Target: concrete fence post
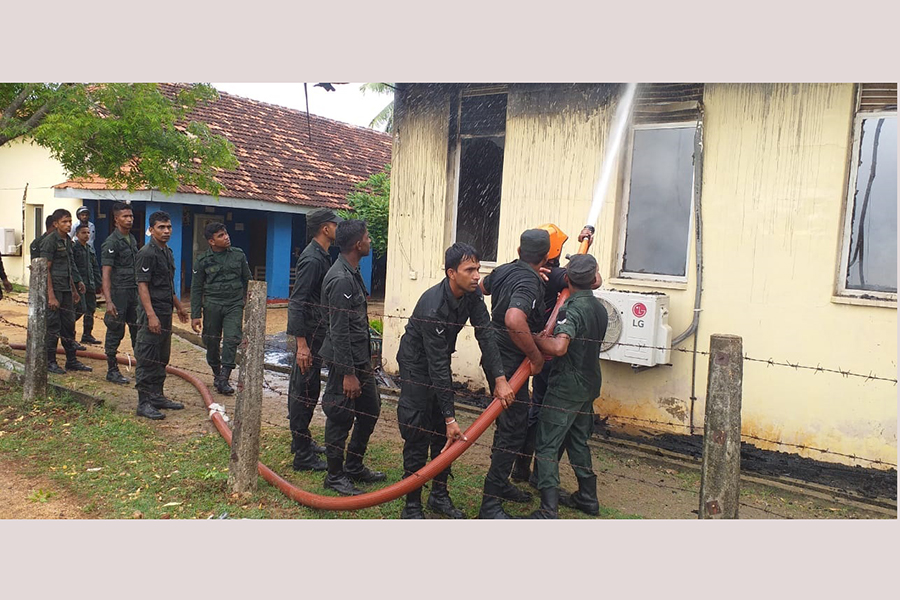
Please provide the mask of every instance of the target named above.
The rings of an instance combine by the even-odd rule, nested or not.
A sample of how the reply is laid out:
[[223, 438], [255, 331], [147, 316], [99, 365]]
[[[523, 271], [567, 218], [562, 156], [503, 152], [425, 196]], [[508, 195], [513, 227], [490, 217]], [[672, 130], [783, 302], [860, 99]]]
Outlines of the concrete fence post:
[[699, 514], [700, 519], [738, 519], [740, 484], [741, 417], [743, 355], [742, 350], [742, 338], [738, 336], [717, 334], [710, 337], [709, 366], [704, 431]]
[[31, 270], [28, 303], [28, 315], [24, 393], [24, 400], [27, 402], [46, 397], [47, 393], [47, 359], [46, 344], [48, 300], [48, 261], [43, 258], [36, 258], [31, 261]]
[[232, 450], [230, 459], [228, 485], [233, 493], [251, 493], [257, 491], [261, 419], [262, 390], [263, 386], [266, 321], [266, 308], [267, 286], [265, 282], [249, 281], [248, 298], [245, 308], [243, 334], [245, 346], [240, 367], [234, 422]]

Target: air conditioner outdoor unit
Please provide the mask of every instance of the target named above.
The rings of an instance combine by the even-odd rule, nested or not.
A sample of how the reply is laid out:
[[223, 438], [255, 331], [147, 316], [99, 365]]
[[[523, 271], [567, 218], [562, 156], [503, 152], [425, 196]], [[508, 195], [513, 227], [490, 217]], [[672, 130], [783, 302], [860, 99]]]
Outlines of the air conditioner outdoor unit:
[[2, 228], [0, 231], [0, 251], [4, 255], [19, 255], [19, 249], [16, 240], [15, 230], [12, 228]]
[[607, 310], [609, 321], [607, 332], [601, 347], [600, 359], [648, 367], [670, 363], [672, 330], [668, 324], [669, 300], [667, 295], [660, 293], [644, 293], [599, 289], [594, 291], [595, 296], [599, 298]]

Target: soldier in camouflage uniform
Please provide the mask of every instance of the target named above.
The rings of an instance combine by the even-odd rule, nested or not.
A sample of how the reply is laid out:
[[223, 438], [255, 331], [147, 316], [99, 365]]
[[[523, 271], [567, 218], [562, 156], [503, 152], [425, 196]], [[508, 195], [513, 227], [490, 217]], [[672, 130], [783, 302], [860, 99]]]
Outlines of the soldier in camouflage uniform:
[[202, 324], [202, 337], [207, 349], [207, 361], [213, 372], [215, 389], [221, 394], [230, 395], [235, 393], [229, 382], [230, 375], [235, 366], [236, 350], [242, 336], [243, 311], [250, 277], [249, 265], [242, 250], [231, 246], [230, 237], [223, 223], [216, 222], [207, 224], [204, 233], [210, 248], [198, 257], [194, 264], [191, 288], [191, 325], [195, 332], [200, 333]]
[[96, 294], [102, 291], [101, 283], [102, 277], [93, 245], [89, 244], [90, 229], [87, 225], [78, 224], [73, 249], [73, 256], [75, 264], [85, 286], [85, 291], [76, 310], [76, 320], [83, 315], [83, 331], [81, 342], [91, 344], [101, 343], [91, 335], [94, 323], [94, 314], [96, 310]]

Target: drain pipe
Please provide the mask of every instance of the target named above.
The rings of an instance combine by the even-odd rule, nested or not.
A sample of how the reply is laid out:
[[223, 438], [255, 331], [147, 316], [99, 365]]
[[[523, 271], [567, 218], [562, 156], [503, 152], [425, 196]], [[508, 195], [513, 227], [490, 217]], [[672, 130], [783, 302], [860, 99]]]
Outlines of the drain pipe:
[[694, 175], [694, 211], [696, 280], [694, 305], [692, 322], [686, 330], [674, 338], [672, 344], [673, 348], [691, 336], [695, 337], [693, 343], [689, 421], [690, 432], [692, 436], [695, 430], [694, 415], [696, 396], [697, 337], [701, 308], [703, 264], [702, 259], [702, 225], [701, 196], [703, 167], [703, 106], [699, 104], [700, 113], [695, 138]]

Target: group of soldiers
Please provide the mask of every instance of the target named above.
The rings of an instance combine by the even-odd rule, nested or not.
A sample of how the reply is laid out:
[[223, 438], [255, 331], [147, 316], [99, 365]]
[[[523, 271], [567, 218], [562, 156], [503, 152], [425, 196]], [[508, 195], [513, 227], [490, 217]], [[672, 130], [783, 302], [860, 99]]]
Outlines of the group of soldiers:
[[[446, 249], [443, 280], [422, 294], [406, 326], [397, 355], [401, 388], [397, 414], [403, 445], [404, 478], [412, 475], [457, 441], [466, 439], [455, 417], [451, 361], [459, 333], [467, 322], [473, 327], [482, 354], [481, 363], [494, 397], [505, 407], [498, 419], [478, 517], [486, 519], [511, 518], [501, 505], [505, 501], [528, 503], [532, 496], [509, 480], [528, 481], [541, 492], [541, 504], [533, 518], [557, 518], [559, 503], [595, 515], [599, 513], [596, 484], [587, 443], [593, 426], [593, 402], [600, 390], [599, 346], [607, 327], [607, 312], [591, 292], [602, 284], [597, 263], [591, 255], [574, 255], [565, 268], [559, 266], [566, 235], [553, 224], [522, 232], [517, 260], [500, 266], [482, 280], [478, 250], [460, 242]], [[385, 474], [363, 465], [368, 442], [379, 416], [381, 402], [373, 371], [365, 286], [357, 265], [371, 248], [365, 221], [345, 221], [326, 208], [309, 213], [306, 224], [313, 238], [297, 260], [295, 285], [290, 298], [287, 333], [296, 338], [296, 355], [290, 379], [288, 407], [295, 471], [325, 471], [324, 487], [346, 496], [363, 493], [355, 484], [385, 481]], [[448, 481], [452, 470], [448, 467], [433, 479], [427, 502], [427, 510], [452, 518], [465, 517], [449, 498]], [[326, 419], [324, 446], [316, 444], [308, 426], [320, 394], [321, 367], [329, 368], [322, 404]], [[576, 493], [559, 495], [559, 459], [565, 450], [579, 483]], [[526, 358], [535, 377], [535, 401], [529, 397], [527, 382], [515, 393], [508, 381]], [[539, 335], [561, 291], [567, 287], [571, 295], [560, 312], [552, 336]], [[425, 518], [420, 488], [408, 494], [400, 518]], [[335, 243], [341, 251], [333, 265], [328, 250]], [[492, 312], [486, 308], [484, 295], [492, 296]], [[579, 236], [579, 242], [592, 234], [586, 227]]]
[[[49, 372], [88, 371], [93, 369], [77, 360], [76, 352], [84, 347], [75, 340], [75, 321], [84, 315], [83, 344], [100, 344], [92, 335], [97, 294], [102, 294], [106, 304], [104, 320], [107, 330], [104, 347], [107, 360], [107, 381], [123, 385], [131, 383], [119, 370], [117, 351], [128, 327], [135, 358], [135, 386], [138, 392], [137, 415], [156, 420], [166, 418], [161, 409], [183, 409], [183, 404], [167, 398], [163, 391], [170, 354], [173, 317], [176, 313], [182, 323], [188, 323], [188, 313], [175, 292], [174, 280], [175, 268], [174, 256], [168, 245], [172, 230], [171, 215], [162, 211], [153, 212], [148, 219], [149, 241], [139, 249], [132, 233], [134, 214], [130, 205], [116, 202], [111, 209], [115, 228], [102, 244], [99, 265], [93, 245], [94, 228], [88, 208], [82, 206], [76, 213], [79, 219], [73, 242], [70, 236], [72, 217], [68, 210], [58, 209], [46, 218], [46, 232], [31, 244], [31, 253], [48, 260], [48, 317], [46, 346]], [[223, 223], [210, 223], [204, 232], [210, 248], [198, 257], [193, 270], [191, 308], [193, 329], [201, 331], [207, 347], [207, 360], [214, 373], [215, 388], [223, 395], [235, 393], [228, 380], [235, 363], [236, 348], [241, 338], [241, 321], [250, 273], [243, 251], [232, 247]], [[61, 339], [66, 355], [65, 369], [56, 362], [56, 348]]]
[[[445, 251], [444, 280], [423, 292], [407, 322], [398, 350], [401, 390], [397, 414], [403, 449], [404, 478], [412, 475], [453, 444], [466, 439], [455, 417], [451, 361], [462, 326], [472, 325], [481, 351], [481, 364], [493, 396], [505, 408], [498, 418], [478, 518], [511, 519], [502, 502], [528, 503], [532, 496], [511, 481], [528, 482], [540, 491], [541, 503], [533, 518], [557, 518], [559, 503], [595, 515], [599, 512], [595, 479], [587, 444], [593, 425], [593, 402], [600, 390], [599, 346], [607, 328], [607, 313], [592, 291], [602, 284], [596, 260], [588, 254], [573, 255], [565, 268], [559, 265], [567, 235], [550, 223], [521, 233], [518, 259], [498, 267], [482, 279], [478, 249], [456, 242]], [[385, 481], [386, 475], [365, 465], [363, 459], [380, 414], [381, 400], [375, 378], [367, 305], [368, 292], [359, 269], [360, 260], [370, 253], [371, 243], [365, 220], [344, 220], [329, 208], [307, 214], [307, 230], [312, 239], [297, 259], [295, 282], [290, 298], [286, 332], [297, 341], [289, 385], [288, 414], [295, 471], [325, 471], [324, 487], [345, 496], [363, 493], [355, 484]], [[188, 313], [175, 293], [173, 255], [167, 244], [172, 228], [170, 215], [160, 211], [148, 216], [150, 240], [139, 250], [130, 232], [135, 218], [129, 204], [117, 203], [112, 207], [115, 229], [102, 245], [99, 271], [90, 239], [94, 232], [85, 215], [75, 234], [77, 252], [69, 238], [72, 216], [62, 208], [47, 218], [48, 231], [34, 242], [33, 251], [49, 261], [47, 350], [50, 372], [65, 372], [55, 361], [57, 341], [61, 336], [67, 357], [65, 370], [92, 370], [77, 360], [74, 325], [77, 313], [85, 314], [84, 343], [97, 343], [90, 334], [97, 292], [105, 297], [107, 380], [118, 384], [130, 383], [119, 371], [116, 353], [128, 325], [136, 359], [137, 415], [152, 419], [164, 419], [161, 409], [181, 409], [184, 405], [164, 397], [163, 388], [170, 351], [173, 315], [188, 323]], [[209, 223], [204, 232], [210, 248], [194, 261], [191, 286], [191, 327], [202, 334], [218, 393], [234, 394], [229, 378], [234, 367], [250, 273], [244, 252], [233, 246], [223, 223]], [[426, 506], [429, 511], [452, 518], [464, 518], [449, 496], [450, 466], [433, 479]], [[566, 451], [579, 484], [576, 493], [560, 495], [559, 460]], [[526, 359], [534, 376], [534, 398], [529, 395], [527, 380], [516, 393], [508, 381]], [[323, 446], [314, 442], [309, 425], [320, 396], [326, 421]], [[425, 518], [420, 488], [408, 494], [400, 518]], [[571, 290], [551, 335], [541, 334], [561, 290]], [[321, 389], [322, 366], [329, 368], [324, 394]], [[329, 251], [333, 244], [341, 250], [333, 265]], [[578, 241], [592, 235], [585, 227]], [[484, 296], [492, 296], [490, 313]]]

